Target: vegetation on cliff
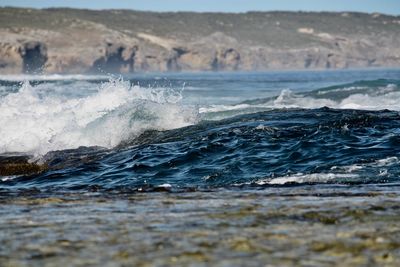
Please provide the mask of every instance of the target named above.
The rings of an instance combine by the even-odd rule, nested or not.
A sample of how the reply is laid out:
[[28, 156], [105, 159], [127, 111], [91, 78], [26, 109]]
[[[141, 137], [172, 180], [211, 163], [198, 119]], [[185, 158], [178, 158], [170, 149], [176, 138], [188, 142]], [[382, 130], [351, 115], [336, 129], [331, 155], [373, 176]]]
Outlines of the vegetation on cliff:
[[49, 73], [116, 72], [125, 73], [147, 71], [193, 71], [291, 69], [313, 69], [363, 67], [400, 67], [400, 17], [379, 14], [311, 12], [252, 12], [235, 14], [231, 13], [192, 13], [188, 12], [162, 13], [122, 10], [34, 9], [10, 8], [0, 8], [0, 73], [42, 72]]

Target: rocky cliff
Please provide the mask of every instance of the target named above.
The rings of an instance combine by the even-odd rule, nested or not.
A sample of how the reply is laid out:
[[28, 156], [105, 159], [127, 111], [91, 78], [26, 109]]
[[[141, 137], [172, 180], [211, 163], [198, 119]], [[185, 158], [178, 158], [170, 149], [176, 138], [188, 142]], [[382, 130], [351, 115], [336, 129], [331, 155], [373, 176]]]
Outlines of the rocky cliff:
[[149, 71], [221, 71], [248, 70], [287, 69], [314, 69], [376, 67], [400, 67], [400, 17], [378, 14], [344, 13], [268, 12], [251, 12], [238, 14], [220, 13], [161, 13], [120, 10], [105, 10], [101, 11], [68, 9], [42, 9], [0, 8], [0, 73], [127, 73]]

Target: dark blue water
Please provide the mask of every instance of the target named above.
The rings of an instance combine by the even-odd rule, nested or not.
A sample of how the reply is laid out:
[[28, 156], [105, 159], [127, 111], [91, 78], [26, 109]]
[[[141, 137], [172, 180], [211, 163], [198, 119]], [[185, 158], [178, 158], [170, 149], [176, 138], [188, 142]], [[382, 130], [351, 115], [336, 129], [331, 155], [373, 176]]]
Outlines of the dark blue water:
[[[142, 191], [165, 190], [205, 190], [215, 188], [256, 188], [310, 184], [354, 185], [367, 184], [400, 184], [400, 70], [370, 70], [363, 71], [236, 73], [142, 75], [109, 82], [102, 77], [87, 79], [40, 78], [30, 77], [30, 85], [22, 85], [17, 78], [1, 81], [2, 95], [0, 109], [3, 117], [0, 166], [9, 166], [26, 158], [33, 164], [44, 166], [40, 173], [8, 174], [0, 179], [0, 188], [7, 190], [35, 189], [52, 191], [77, 190], [125, 190]], [[29, 99], [29, 108], [10, 110], [25, 103], [19, 98]], [[138, 85], [141, 89], [131, 98], [132, 85]], [[20, 130], [20, 134], [10, 135], [9, 128]], [[49, 107], [60, 110], [56, 112], [45, 112]]]

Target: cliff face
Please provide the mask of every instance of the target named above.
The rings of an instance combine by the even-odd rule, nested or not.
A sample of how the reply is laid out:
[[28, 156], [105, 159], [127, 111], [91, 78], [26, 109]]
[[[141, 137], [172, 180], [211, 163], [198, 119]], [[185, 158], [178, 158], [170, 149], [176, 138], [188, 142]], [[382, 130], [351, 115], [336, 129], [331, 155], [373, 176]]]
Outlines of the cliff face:
[[158, 13], [121, 10], [98, 11], [65, 9], [46, 9], [42, 10], [9, 8], [0, 8], [0, 73], [126, 73], [148, 71], [224, 71], [247, 70], [288, 69], [319, 69], [359, 67], [400, 67], [400, 17], [388, 16], [380, 14], [345, 13], [262, 12], [254, 12], [239, 14], [217, 13]]

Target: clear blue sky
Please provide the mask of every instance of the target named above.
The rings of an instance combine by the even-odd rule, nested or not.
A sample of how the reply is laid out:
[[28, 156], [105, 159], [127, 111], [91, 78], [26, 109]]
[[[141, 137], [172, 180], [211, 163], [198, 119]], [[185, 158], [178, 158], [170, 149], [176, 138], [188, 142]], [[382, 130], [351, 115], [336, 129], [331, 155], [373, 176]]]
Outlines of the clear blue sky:
[[12, 6], [42, 8], [51, 7], [67, 7], [97, 9], [130, 9], [141, 10], [164, 11], [196, 11], [201, 12], [205, 11], [216, 12], [241, 12], [250, 11], [288, 10], [295, 11], [301, 10], [306, 11], [355, 11], [372, 13], [377, 12], [389, 14], [400, 15], [400, 0], [29, 0], [0, 0], [0, 6]]

